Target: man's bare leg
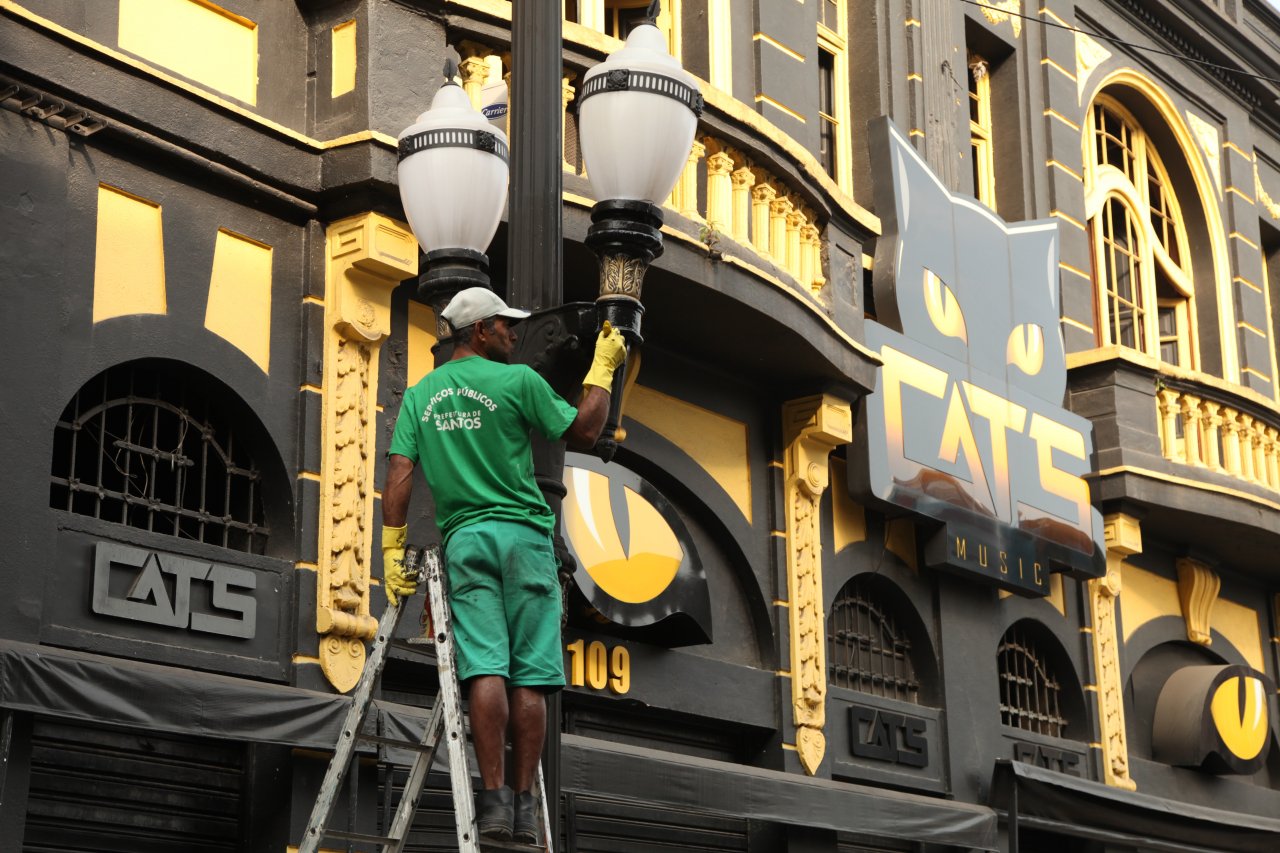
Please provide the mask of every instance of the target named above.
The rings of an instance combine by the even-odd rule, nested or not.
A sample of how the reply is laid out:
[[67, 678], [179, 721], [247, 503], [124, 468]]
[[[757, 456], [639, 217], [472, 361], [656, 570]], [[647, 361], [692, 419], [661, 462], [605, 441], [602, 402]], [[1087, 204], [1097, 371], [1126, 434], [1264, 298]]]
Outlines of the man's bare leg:
[[517, 686], [511, 690], [509, 702], [512, 734], [514, 789], [517, 794], [531, 790], [536, 769], [541, 758], [546, 732], [547, 709], [544, 693], [540, 690]]
[[473, 741], [483, 787], [488, 790], [502, 787], [504, 783], [504, 753], [509, 714], [507, 691], [505, 680], [500, 676], [476, 676], [470, 682], [470, 712]]

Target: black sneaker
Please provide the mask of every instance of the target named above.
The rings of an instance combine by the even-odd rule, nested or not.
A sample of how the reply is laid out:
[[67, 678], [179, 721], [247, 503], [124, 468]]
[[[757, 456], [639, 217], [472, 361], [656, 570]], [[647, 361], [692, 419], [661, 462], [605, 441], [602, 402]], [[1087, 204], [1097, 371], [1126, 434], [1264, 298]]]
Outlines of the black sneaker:
[[511, 841], [514, 815], [514, 791], [509, 787], [505, 786], [498, 789], [488, 789], [480, 791], [476, 798], [478, 832], [482, 837], [498, 841]]
[[538, 826], [537, 803], [535, 798], [531, 792], [527, 791], [517, 795], [515, 799], [515, 810], [513, 840], [519, 843], [528, 844], [536, 844], [538, 840]]

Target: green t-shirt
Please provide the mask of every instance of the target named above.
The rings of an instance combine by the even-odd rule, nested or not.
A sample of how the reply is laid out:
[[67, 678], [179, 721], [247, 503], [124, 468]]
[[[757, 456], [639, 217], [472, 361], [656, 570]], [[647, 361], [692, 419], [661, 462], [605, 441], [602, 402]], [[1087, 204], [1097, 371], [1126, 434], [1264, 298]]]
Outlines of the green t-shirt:
[[544, 379], [527, 366], [505, 364], [474, 356], [448, 361], [405, 392], [388, 453], [401, 455], [421, 465], [436, 502], [437, 522], [446, 541], [460, 527], [480, 520], [503, 519], [529, 523], [550, 533], [554, 528], [554, 517], [535, 483], [529, 433], [533, 427], [550, 440], [559, 439], [575, 418], [577, 410], [560, 398]]

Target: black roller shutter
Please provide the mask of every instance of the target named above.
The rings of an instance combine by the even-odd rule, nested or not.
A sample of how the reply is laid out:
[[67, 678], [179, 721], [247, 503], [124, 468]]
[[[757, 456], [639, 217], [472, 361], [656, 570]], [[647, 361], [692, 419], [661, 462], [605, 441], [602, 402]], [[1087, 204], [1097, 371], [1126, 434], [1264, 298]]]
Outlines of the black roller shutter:
[[38, 719], [34, 723], [31, 777], [23, 851], [29, 853], [233, 853], [242, 849], [241, 802], [244, 777], [244, 746], [231, 742], [97, 728]]

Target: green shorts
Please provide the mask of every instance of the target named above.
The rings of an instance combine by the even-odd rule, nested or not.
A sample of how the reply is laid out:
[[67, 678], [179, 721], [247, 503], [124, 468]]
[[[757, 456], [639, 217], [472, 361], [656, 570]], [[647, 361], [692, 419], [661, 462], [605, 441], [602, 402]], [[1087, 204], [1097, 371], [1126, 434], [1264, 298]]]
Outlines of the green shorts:
[[454, 531], [446, 545], [445, 552], [454, 634], [456, 642], [459, 681], [487, 674], [501, 676], [513, 687], [559, 688], [565, 685], [561, 631], [561, 595], [551, 537], [537, 528], [517, 522], [490, 520], [473, 523]]

